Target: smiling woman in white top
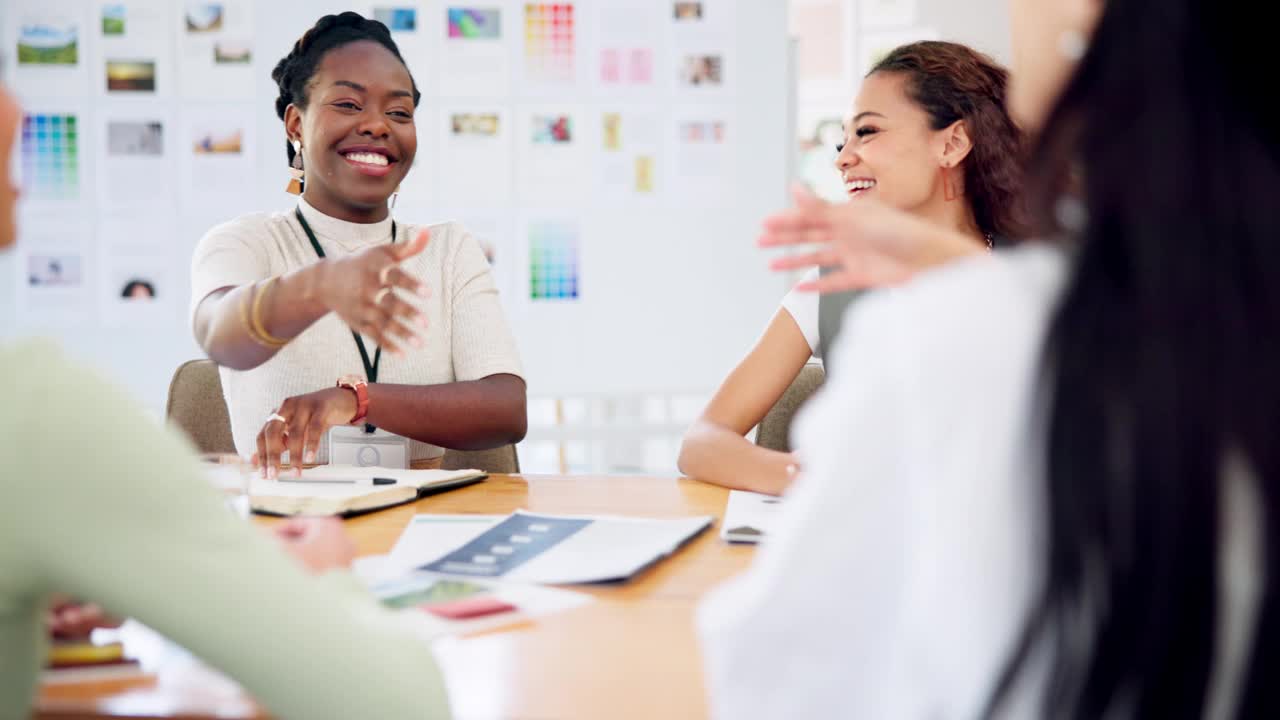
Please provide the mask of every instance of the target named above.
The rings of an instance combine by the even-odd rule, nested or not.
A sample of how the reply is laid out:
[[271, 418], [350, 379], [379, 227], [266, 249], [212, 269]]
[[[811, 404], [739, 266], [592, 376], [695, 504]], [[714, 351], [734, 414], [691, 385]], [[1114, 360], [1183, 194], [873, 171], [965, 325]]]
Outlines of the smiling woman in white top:
[[[1280, 242], [1280, 134], [1270, 108], [1271, 42], [1265, 7], [1178, 0], [1014, 0], [1014, 109], [1028, 128], [1041, 128], [1029, 182], [1040, 231], [1061, 241], [955, 264], [854, 308], [834, 354], [837, 376], [800, 420], [795, 437], [807, 469], [787, 501], [784, 522], [746, 575], [717, 591], [699, 611], [713, 711], [717, 718], [1189, 718], [1274, 717], [1280, 698], [1274, 672], [1280, 658], [1280, 532], [1280, 455], [1275, 448], [1280, 419]], [[895, 211], [859, 212], [812, 203], [769, 221], [771, 242], [788, 244], [821, 227], [833, 237], [832, 254], [857, 258], [891, 254], [915, 226]]]
[[[867, 74], [844, 126], [844, 137], [835, 162], [854, 207], [877, 199], [949, 232], [923, 237], [914, 257], [888, 268], [838, 268], [820, 279], [815, 269], [785, 299], [756, 345], [727, 377], [703, 413], [685, 435], [679, 458], [680, 470], [699, 479], [731, 487], [776, 494], [786, 489], [799, 462], [792, 453], [753, 445], [743, 436], [761, 421], [813, 356], [825, 361], [844, 310], [860, 289], [898, 280], [912, 272], [985, 250], [1021, 233], [1019, 206], [1015, 199], [1019, 185], [1022, 137], [1005, 110], [1006, 71], [991, 59], [961, 44], [923, 41], [896, 49]], [[847, 291], [819, 298], [814, 288], [841, 288]], [[804, 267], [783, 259], [779, 268]], [[805, 262], [827, 264], [820, 257]]]
[[414, 118], [419, 92], [385, 25], [350, 12], [322, 17], [272, 72], [281, 93], [275, 104], [287, 134], [286, 149], [294, 177], [289, 189], [302, 193], [295, 211], [245, 216], [212, 229], [201, 241], [192, 260], [192, 317], [196, 338], [212, 359], [219, 363], [237, 451], [256, 455], [267, 474], [274, 475], [286, 449], [293, 464], [328, 461], [326, 430], [337, 425], [365, 424], [408, 439], [408, 454], [415, 468], [437, 465], [444, 448], [481, 449], [519, 441], [526, 431], [525, 389], [514, 341], [502, 313], [490, 268], [477, 241], [456, 223], [423, 227], [393, 221], [389, 202], [414, 161], [417, 145]]

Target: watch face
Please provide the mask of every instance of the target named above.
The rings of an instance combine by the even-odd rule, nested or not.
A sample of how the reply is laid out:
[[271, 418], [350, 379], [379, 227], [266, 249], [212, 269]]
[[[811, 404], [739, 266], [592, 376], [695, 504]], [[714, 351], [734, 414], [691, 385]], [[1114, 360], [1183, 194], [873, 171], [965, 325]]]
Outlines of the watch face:
[[360, 385], [367, 385], [365, 379], [357, 375], [347, 375], [342, 377], [338, 381], [338, 386], [350, 386], [354, 387]]

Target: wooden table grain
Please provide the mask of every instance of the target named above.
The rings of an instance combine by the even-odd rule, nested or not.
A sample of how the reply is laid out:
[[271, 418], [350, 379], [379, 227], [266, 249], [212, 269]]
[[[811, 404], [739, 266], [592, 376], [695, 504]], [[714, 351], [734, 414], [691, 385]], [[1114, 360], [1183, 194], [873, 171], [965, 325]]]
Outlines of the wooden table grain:
[[[519, 509], [557, 514], [605, 514], [661, 517], [714, 515], [718, 524], [670, 557], [627, 583], [572, 588], [593, 595], [596, 601], [581, 608], [473, 636], [444, 638], [434, 645], [446, 679], [455, 716], [467, 720], [581, 720], [645, 718], [698, 719], [706, 715], [700, 660], [693, 623], [697, 602], [708, 589], [746, 568], [754, 549], [726, 544], [716, 534], [727, 496], [726, 489], [686, 479], [648, 477], [496, 475], [485, 482], [345, 522], [362, 555], [388, 553], [413, 515], [420, 513], [503, 514]], [[35, 716], [43, 719], [155, 717], [176, 718], [259, 718], [267, 715], [246, 696], [201, 692], [199, 687], [171, 687], [147, 676], [133, 679], [42, 686]], [[256, 522], [267, 526], [276, 521], [259, 517]]]

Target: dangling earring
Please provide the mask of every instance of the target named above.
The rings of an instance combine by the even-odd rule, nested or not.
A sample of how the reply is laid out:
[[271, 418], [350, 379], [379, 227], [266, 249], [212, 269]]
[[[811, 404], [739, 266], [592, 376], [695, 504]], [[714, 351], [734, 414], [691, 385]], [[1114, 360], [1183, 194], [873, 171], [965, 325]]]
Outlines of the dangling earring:
[[942, 177], [944, 196], [944, 201], [951, 202], [958, 200], [962, 194], [958, 183], [954, 181], [949, 171], [948, 166], [942, 166], [940, 170]]
[[393, 192], [390, 198], [389, 210], [393, 212], [400, 192], [400, 187], [398, 184], [397, 187]]
[[293, 141], [294, 154], [289, 171], [291, 178], [286, 187], [286, 191], [291, 194], [297, 195], [301, 195], [304, 189], [304, 182], [305, 176], [301, 152], [301, 146], [300, 141]]
[[1059, 53], [1064, 57], [1073, 61], [1079, 61], [1084, 57], [1088, 46], [1085, 34], [1077, 30], [1066, 30], [1061, 32], [1058, 38], [1057, 48]]

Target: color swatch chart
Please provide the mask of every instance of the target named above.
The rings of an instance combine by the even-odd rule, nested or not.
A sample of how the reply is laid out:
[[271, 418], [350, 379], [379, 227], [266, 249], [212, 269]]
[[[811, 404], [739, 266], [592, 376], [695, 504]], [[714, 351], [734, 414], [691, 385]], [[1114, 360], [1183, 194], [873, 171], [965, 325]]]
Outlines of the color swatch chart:
[[568, 223], [545, 222], [531, 224], [529, 228], [530, 300], [575, 300], [579, 298], [580, 269], [578, 236], [576, 226]]
[[528, 78], [538, 81], [560, 83], [574, 81], [574, 48], [576, 32], [573, 3], [544, 4], [532, 3], [525, 5], [525, 55]]
[[22, 175], [25, 192], [34, 198], [49, 200], [76, 200], [79, 195], [79, 138], [76, 115], [46, 114], [26, 114], [23, 120], [21, 144]]

